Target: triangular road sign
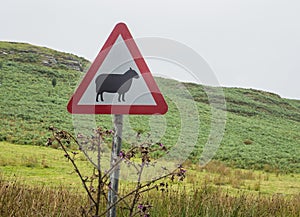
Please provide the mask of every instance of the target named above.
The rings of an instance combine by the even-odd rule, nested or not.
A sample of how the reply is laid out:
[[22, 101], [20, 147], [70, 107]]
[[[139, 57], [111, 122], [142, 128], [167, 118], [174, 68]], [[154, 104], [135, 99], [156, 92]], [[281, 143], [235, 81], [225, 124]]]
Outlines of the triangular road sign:
[[73, 114], [140, 114], [144, 115], [157, 114], [166, 114], [168, 107], [146, 63], [130, 33], [127, 27], [124, 23], [118, 23], [113, 30], [99, 53], [71, 98], [67, 106], [68, 111]]

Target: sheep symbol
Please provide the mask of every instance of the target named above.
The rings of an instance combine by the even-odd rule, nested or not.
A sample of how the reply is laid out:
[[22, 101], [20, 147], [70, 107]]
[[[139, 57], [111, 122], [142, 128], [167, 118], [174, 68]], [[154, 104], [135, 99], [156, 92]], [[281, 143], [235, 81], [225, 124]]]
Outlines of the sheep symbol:
[[133, 78], [139, 78], [139, 76], [137, 72], [130, 67], [130, 69], [123, 74], [101, 74], [97, 77], [95, 82], [96, 84], [96, 91], [97, 95], [96, 98], [96, 102], [100, 102], [99, 101], [98, 99], [100, 94], [101, 99], [102, 103], [104, 101], [103, 94], [104, 92], [113, 93], [117, 93], [119, 94], [118, 98], [118, 101], [121, 102], [121, 96], [124, 103], [125, 99], [125, 93], [128, 92], [131, 86]]

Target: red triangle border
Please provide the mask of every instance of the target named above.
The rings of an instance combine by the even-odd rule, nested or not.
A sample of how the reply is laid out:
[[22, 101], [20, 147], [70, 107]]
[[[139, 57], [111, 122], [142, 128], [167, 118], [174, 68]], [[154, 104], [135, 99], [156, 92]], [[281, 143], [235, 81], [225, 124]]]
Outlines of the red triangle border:
[[[118, 23], [114, 28], [102, 48], [73, 95], [69, 101], [67, 107], [68, 112], [72, 114], [138, 114], [142, 115], [161, 114], [165, 114], [168, 110], [168, 106], [155, 81], [148, 67], [135, 42], [128, 28], [125, 23]], [[156, 105], [101, 105], [97, 104], [93, 105], [78, 105], [81, 98], [104, 61], [110, 50], [115, 43], [119, 35], [121, 35], [143, 78], [152, 95], [152, 96], [156, 103]]]

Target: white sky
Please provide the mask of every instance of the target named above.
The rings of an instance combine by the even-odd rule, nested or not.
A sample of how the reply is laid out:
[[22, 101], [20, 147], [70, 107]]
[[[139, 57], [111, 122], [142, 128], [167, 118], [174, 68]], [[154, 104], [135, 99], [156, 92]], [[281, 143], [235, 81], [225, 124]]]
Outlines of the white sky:
[[76, 54], [92, 61], [96, 56], [115, 24], [122, 21], [126, 23], [135, 38], [146, 37], [160, 37], [172, 39], [189, 46], [205, 58], [214, 71], [221, 85], [224, 86], [252, 88], [270, 91], [278, 94], [283, 97], [300, 99], [300, 0], [196, 0], [192, 1], [160, 0], [143, 1], [139, 0], [106, 0], [0, 0], [0, 40], [26, 42]]

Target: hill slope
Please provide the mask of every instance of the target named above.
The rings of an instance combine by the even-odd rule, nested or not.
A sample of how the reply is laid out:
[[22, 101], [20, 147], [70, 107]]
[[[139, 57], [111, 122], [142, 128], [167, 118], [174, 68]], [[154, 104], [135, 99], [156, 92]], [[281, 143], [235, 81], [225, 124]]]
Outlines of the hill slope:
[[[71, 54], [63, 53], [49, 49], [21, 43], [0, 42], [0, 140], [21, 144], [43, 145], [49, 136], [47, 128], [51, 125], [68, 130], [73, 130], [72, 117], [66, 110], [66, 104], [84, 71], [90, 63], [84, 59]], [[292, 172], [300, 172], [300, 101], [284, 99], [275, 94], [251, 89], [231, 88], [224, 88], [227, 106], [227, 122], [224, 136], [215, 158], [237, 167], [244, 168], [251, 168]], [[210, 127], [211, 109], [203, 86], [189, 83], [182, 84], [176, 81], [159, 78], [156, 78], [157, 84], [172, 88], [183, 84], [193, 97], [182, 95], [179, 88], [173, 91], [185, 100], [194, 100], [199, 110], [201, 125], [199, 126], [200, 134], [196, 147], [190, 158], [196, 162], [201, 154], [203, 146], [206, 142]], [[167, 122], [166, 135], [162, 139], [167, 145], [176, 142], [176, 136], [179, 132], [180, 120], [180, 115], [174, 104], [167, 98], [170, 108], [166, 116]], [[149, 132], [149, 117], [139, 116], [132, 116], [130, 120], [134, 129]], [[111, 128], [111, 116], [98, 116], [97, 120], [99, 125]], [[56, 85], [52, 85], [54, 78]]]

